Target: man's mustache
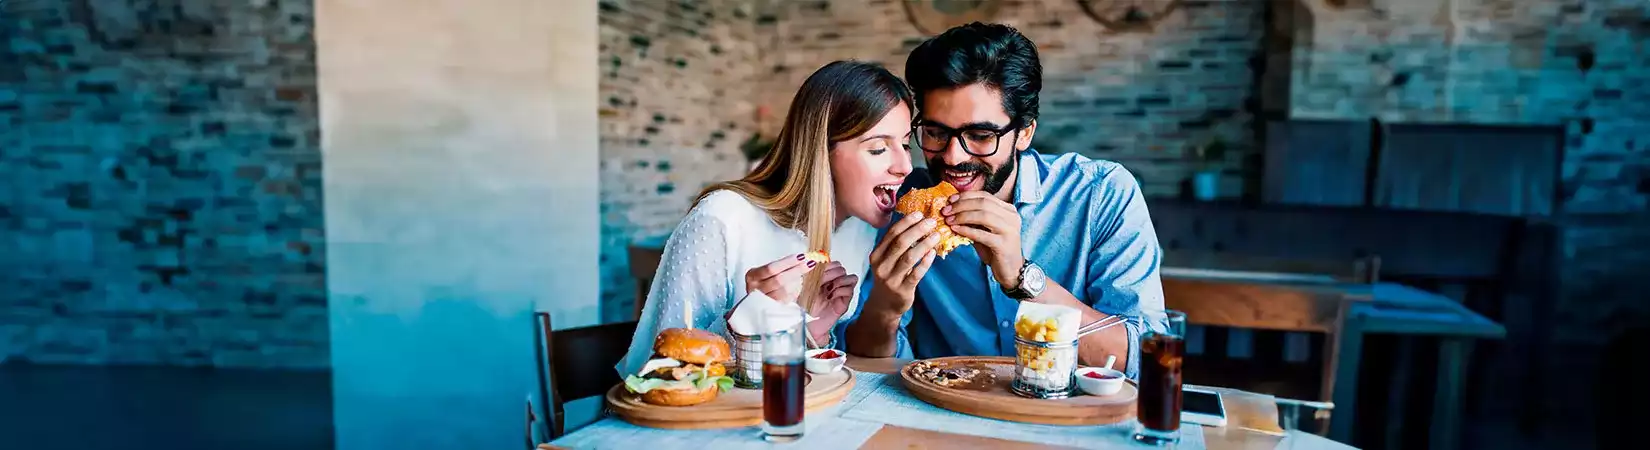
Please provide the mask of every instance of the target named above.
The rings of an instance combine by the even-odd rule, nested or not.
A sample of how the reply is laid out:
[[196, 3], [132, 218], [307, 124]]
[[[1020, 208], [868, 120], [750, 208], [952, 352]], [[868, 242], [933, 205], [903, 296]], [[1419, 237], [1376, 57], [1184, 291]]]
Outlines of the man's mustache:
[[932, 164], [941, 171], [951, 171], [969, 173], [985, 173], [989, 171], [989, 168], [983, 164], [975, 162], [969, 162], [952, 166], [941, 163]]

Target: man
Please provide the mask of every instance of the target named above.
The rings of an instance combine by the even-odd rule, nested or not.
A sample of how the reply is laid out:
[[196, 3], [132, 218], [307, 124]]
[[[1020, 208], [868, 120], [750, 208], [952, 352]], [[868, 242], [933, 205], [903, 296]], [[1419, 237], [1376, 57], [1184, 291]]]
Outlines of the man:
[[[941, 217], [906, 216], [886, 229], [870, 257], [871, 285], [855, 320], [842, 331], [850, 353], [873, 357], [897, 356], [923, 358], [957, 355], [1015, 355], [1014, 318], [1020, 301], [1069, 306], [1081, 311], [1084, 325], [1116, 314], [1129, 322], [1085, 337], [1081, 341], [1079, 359], [1087, 365], [1104, 365], [1107, 356], [1118, 356], [1119, 367], [1132, 377], [1137, 371], [1139, 336], [1148, 327], [1162, 329], [1164, 305], [1158, 272], [1161, 251], [1136, 179], [1121, 165], [1074, 155], [1041, 155], [1029, 147], [1037, 127], [1041, 69], [1034, 43], [1014, 29], [1003, 25], [974, 23], [952, 29], [921, 44], [908, 57], [905, 74], [918, 102], [916, 140], [929, 164], [926, 173], [918, 171], [909, 176], [901, 192], [947, 181], [961, 190]], [[936, 261], [933, 223], [943, 219], [958, 234], [975, 241]]]

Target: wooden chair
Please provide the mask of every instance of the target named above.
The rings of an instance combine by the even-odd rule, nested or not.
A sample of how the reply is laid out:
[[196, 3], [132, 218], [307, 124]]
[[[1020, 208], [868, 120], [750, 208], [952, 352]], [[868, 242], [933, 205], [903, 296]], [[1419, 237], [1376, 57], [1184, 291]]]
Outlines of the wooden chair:
[[662, 257], [662, 249], [632, 245], [628, 250], [630, 272], [636, 281], [636, 297], [634, 301], [634, 317], [640, 319], [647, 295], [651, 287], [652, 280], [656, 273]]
[[[1201, 279], [1165, 276], [1162, 280], [1166, 307], [1186, 313], [1188, 325], [1317, 334], [1324, 336], [1318, 377], [1319, 388], [1309, 401], [1279, 400], [1287, 409], [1280, 417], [1292, 429], [1300, 407], [1316, 408], [1315, 419], [1328, 419], [1329, 409], [1338, 408], [1337, 401], [1351, 404], [1348, 396], [1356, 386], [1356, 380], [1336, 380], [1340, 374], [1356, 373], [1358, 343], [1344, 341], [1358, 338], [1357, 333], [1346, 333], [1347, 321], [1353, 300], [1324, 290], [1303, 289], [1289, 284], [1297, 281], [1269, 283], [1261, 279]], [[1297, 273], [1304, 268], [1316, 267], [1324, 269], [1304, 273], [1321, 273], [1331, 269], [1346, 275], [1333, 277], [1336, 282], [1372, 283], [1379, 279], [1380, 258], [1373, 256], [1359, 259], [1350, 265], [1340, 265], [1295, 261], [1272, 268]], [[1316, 433], [1328, 434], [1328, 421], [1323, 420]], [[1266, 361], [1257, 363], [1279, 365], [1284, 361]], [[1244, 389], [1256, 390], [1256, 386], [1228, 386]], [[1270, 392], [1280, 396], [1292, 395], [1284, 392]], [[1209, 380], [1208, 384], [1218, 384], [1223, 380]], [[1195, 384], [1201, 380], [1187, 380]]]
[[541, 416], [549, 419], [549, 435], [552, 440], [565, 434], [565, 403], [577, 399], [605, 395], [606, 391], [621, 381], [614, 367], [625, 355], [637, 326], [636, 321], [607, 324], [553, 331], [550, 313], [538, 312], [534, 315], [536, 357], [538, 368], [540, 399], [548, 399]]

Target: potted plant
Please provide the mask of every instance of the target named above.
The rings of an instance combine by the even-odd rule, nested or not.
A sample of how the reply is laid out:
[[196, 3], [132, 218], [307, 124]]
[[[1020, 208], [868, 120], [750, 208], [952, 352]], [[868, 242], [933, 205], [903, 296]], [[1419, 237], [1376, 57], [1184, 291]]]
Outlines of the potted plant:
[[741, 150], [747, 160], [747, 171], [754, 171], [761, 161], [771, 150], [775, 143], [774, 140], [763, 135], [770, 113], [768, 106], [762, 105], [756, 107], [753, 112], [756, 131], [741, 146]]
[[1224, 161], [1224, 156], [1227, 146], [1223, 139], [1216, 137], [1209, 141], [1194, 148], [1194, 170], [1191, 182], [1194, 198], [1205, 201], [1213, 200], [1219, 197], [1220, 166]]
[[747, 160], [748, 165], [747, 170], [754, 170], [760, 162], [763, 157], [771, 150], [774, 144], [772, 140], [765, 137], [759, 132], [755, 132], [741, 146], [741, 150]]

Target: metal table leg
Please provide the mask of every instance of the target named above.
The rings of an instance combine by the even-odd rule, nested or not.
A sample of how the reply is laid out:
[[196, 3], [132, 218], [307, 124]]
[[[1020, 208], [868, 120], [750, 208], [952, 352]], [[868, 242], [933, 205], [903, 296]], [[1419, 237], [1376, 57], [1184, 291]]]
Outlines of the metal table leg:
[[1462, 401], [1466, 368], [1470, 361], [1473, 340], [1463, 338], [1444, 338], [1440, 345], [1436, 388], [1433, 406], [1430, 448], [1436, 450], [1452, 450], [1460, 448]]
[[1388, 397], [1388, 402], [1385, 429], [1385, 449], [1390, 450], [1399, 450], [1403, 448], [1403, 438], [1402, 434], [1404, 421], [1407, 411], [1407, 400], [1409, 392], [1410, 379], [1412, 375], [1414, 362], [1414, 349], [1416, 342], [1420, 338], [1412, 336], [1396, 336], [1398, 345], [1397, 356], [1393, 370], [1393, 380]]

